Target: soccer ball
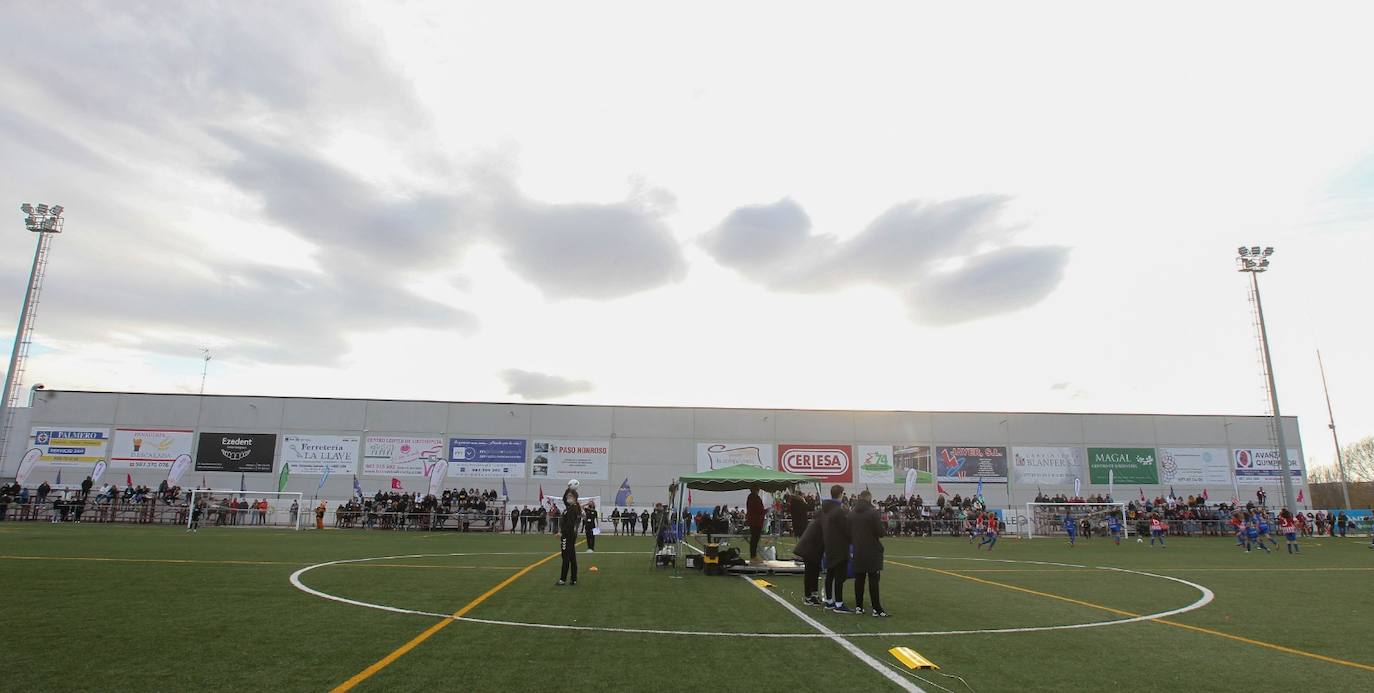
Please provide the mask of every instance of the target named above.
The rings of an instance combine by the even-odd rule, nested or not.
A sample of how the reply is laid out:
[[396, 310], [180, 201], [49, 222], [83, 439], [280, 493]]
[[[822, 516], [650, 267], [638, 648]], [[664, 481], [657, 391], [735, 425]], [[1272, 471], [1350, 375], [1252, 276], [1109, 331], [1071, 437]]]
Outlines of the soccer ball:
[[580, 485], [580, 481], [573, 479], [568, 482], [568, 488], [573, 489], [577, 489]]
[[1137, 543], [1143, 543], [1143, 538], [1138, 537], [1137, 539]]

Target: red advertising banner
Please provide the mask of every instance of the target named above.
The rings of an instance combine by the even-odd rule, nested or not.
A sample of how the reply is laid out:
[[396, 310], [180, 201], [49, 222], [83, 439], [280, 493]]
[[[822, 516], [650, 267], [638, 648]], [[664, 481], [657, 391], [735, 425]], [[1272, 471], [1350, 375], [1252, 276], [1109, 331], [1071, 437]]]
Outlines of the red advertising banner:
[[829, 483], [853, 483], [852, 445], [811, 444], [779, 444], [778, 449], [779, 470], [818, 477]]

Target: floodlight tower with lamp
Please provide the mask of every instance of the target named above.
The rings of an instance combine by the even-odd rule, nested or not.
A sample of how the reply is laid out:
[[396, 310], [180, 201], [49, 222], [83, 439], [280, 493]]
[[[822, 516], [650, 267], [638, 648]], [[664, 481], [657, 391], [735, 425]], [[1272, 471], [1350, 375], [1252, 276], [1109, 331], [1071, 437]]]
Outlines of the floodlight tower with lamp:
[[1273, 425], [1282, 479], [1284, 505], [1291, 513], [1297, 513], [1296, 503], [1276, 388], [1271, 356], [1257, 278], [1260, 273], [1267, 271], [1270, 264], [1270, 257], [1274, 251], [1273, 247], [1238, 247], [1238, 271], [1250, 274], [1260, 334], [1263, 359], [1273, 417]]
[[38, 239], [4, 385], [3, 397], [0, 401], [0, 470], [10, 442], [15, 411], [19, 404], [25, 363], [31, 343], [37, 307], [48, 260], [48, 254], [52, 237], [61, 232], [64, 222], [62, 205], [33, 204], [23, 203], [20, 208], [25, 216], [25, 226], [31, 232], [38, 234]]

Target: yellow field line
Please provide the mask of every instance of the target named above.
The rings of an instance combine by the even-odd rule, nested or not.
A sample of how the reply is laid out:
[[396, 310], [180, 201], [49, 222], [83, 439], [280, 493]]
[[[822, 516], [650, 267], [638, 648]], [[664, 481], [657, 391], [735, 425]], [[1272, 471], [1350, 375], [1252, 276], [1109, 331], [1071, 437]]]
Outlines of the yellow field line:
[[[1368, 671], [1374, 672], [1374, 666], [1296, 649], [1272, 643], [1261, 641], [1206, 628], [1163, 619], [1149, 619], [1153, 622], [1228, 639], [1268, 649]], [[889, 560], [888, 562], [915, 569], [928, 571], [1038, 596], [1075, 604], [1127, 617], [1139, 617], [1139, 614], [1100, 605], [1059, 595], [1052, 594], [945, 570], [920, 566]]]
[[431, 626], [403, 645], [333, 689], [330, 693], [345, 693], [386, 667], [445, 627], [462, 617], [492, 596], [535, 568], [561, 555], [560, 553], [553, 553], [521, 569], [468, 603], [449, 617]]
[[[155, 564], [262, 565], [304, 566], [310, 563], [300, 562], [229, 560], [171, 559], [152, 559], [101, 557], [35, 556], [20, 556], [0, 555], [0, 560], [70, 561], [108, 562]], [[448, 566], [417, 564], [383, 563], [339, 563], [332, 567], [400, 568], [448, 569], [455, 570], [518, 570], [519, 566]]]

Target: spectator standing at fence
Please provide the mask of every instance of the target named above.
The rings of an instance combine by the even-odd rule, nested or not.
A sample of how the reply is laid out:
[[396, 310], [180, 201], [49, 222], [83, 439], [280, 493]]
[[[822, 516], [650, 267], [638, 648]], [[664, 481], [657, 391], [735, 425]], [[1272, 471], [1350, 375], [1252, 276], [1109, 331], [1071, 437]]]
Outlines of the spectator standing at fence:
[[843, 586], [848, 574], [850, 542], [848, 518], [848, 511], [840, 501], [844, 491], [841, 485], [836, 484], [830, 488], [830, 500], [824, 501], [831, 505], [825, 514], [822, 529], [825, 549], [826, 591], [834, 601], [826, 605], [838, 613], [853, 613], [852, 609], [845, 606], [843, 600]]
[[650, 512], [646, 509], [641, 512], [640, 519], [641, 533], [647, 535], [649, 531], [650, 517]]
[[577, 561], [575, 547], [580, 521], [580, 508], [577, 491], [573, 488], [568, 488], [563, 495], [564, 508], [560, 520], [559, 531], [560, 552], [562, 560], [559, 580], [555, 583], [557, 586], [577, 584]]
[[[880, 579], [884, 558], [884, 550], [881, 539], [886, 534], [879, 514], [872, 504], [870, 491], [866, 490], [860, 493], [848, 518], [851, 541], [853, 548], [853, 568], [855, 579], [855, 614], [864, 614], [864, 599], [866, 585], [871, 596], [873, 617], [887, 617], [880, 599]], [[989, 526], [989, 531], [995, 532], [995, 524]]]
[[621, 531], [622, 525], [620, 509], [619, 508], [615, 508], [610, 518], [615, 534], [619, 535]]
[[322, 499], [315, 509], [316, 521], [316, 529], [322, 530], [324, 527], [324, 518], [327, 508], [327, 501]]
[[80, 487], [81, 489], [81, 498], [84, 502], [89, 496], [94, 484], [92, 477], [88, 475], [81, 483]]

